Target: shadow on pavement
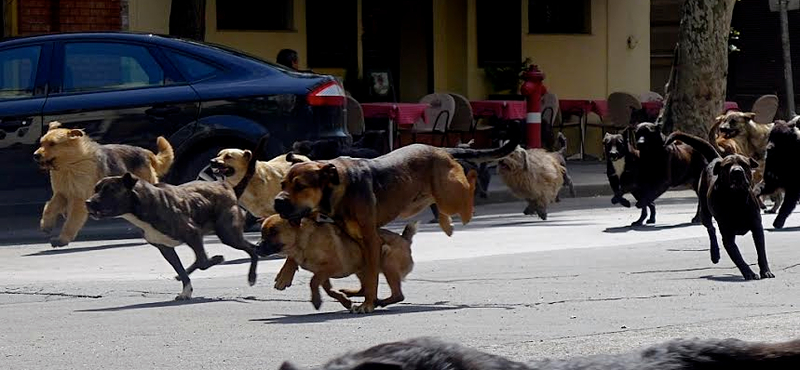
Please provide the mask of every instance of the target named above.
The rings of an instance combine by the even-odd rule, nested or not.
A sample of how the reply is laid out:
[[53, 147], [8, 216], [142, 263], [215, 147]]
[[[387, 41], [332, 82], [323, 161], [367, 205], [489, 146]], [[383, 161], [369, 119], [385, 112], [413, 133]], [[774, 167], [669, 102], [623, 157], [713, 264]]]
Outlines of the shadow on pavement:
[[63, 247], [55, 249], [50, 249], [24, 255], [21, 257], [38, 256], [45, 256], [67, 254], [73, 253], [90, 252], [116, 248], [136, 247], [149, 245], [150, 244], [139, 242], [132, 242], [128, 243], [123, 243], [89, 247], [79, 247], [77, 248]]
[[[377, 316], [442, 311], [459, 310], [471, 307], [464, 305], [452, 306], [430, 305], [404, 304], [400, 304], [377, 310], [369, 314], [357, 314], [346, 311], [341, 311], [317, 313], [313, 313], [301, 315], [286, 315], [278, 317], [261, 319], [254, 319], [248, 320], [254, 322], [263, 322], [266, 324], [289, 324], [318, 323], [345, 319], [362, 318], [366, 316]], [[339, 304], [335, 302], [329, 302], [332, 304]]]
[[773, 232], [787, 232], [800, 231], [800, 226], [795, 226], [793, 227], [786, 227], [779, 229], [774, 228], [769, 228], [765, 229], [766, 231]]
[[165, 307], [179, 306], [201, 304], [219, 302], [234, 302], [245, 303], [237, 299], [215, 298], [196, 297], [189, 300], [173, 300], [153, 302], [143, 303], [136, 304], [116, 307], [112, 307], [93, 309], [76, 310], [73, 312], [113, 312], [130, 310], [135, 309], [160, 308]]
[[683, 223], [670, 225], [655, 226], [643, 225], [635, 226], [629, 225], [617, 227], [610, 227], [603, 230], [603, 232], [608, 233], [622, 233], [630, 231], [652, 231], [667, 230], [671, 229], [687, 227], [692, 226], [702, 226], [701, 224], [697, 224], [690, 222]]
[[705, 279], [718, 282], [726, 282], [743, 283], [748, 281], [744, 279], [741, 275], [727, 274], [725, 275], [712, 275], [700, 276], [699, 278]]

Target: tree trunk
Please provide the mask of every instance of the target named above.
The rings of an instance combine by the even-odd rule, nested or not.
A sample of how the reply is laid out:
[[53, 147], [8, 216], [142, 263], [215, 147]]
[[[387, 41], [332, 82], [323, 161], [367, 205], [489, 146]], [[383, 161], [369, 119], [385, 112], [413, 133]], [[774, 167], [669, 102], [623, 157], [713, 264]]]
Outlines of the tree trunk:
[[206, 0], [172, 0], [169, 21], [169, 35], [199, 41], [203, 41], [205, 32], [205, 12]]
[[733, 9], [737, 0], [685, 0], [681, 10], [681, 19], [678, 44], [668, 85], [664, 108], [661, 113], [658, 120], [664, 124], [664, 132], [669, 133], [674, 129], [702, 137], [707, 137], [707, 133], [714, 120], [722, 111], [724, 106], [728, 68], [728, 40]]

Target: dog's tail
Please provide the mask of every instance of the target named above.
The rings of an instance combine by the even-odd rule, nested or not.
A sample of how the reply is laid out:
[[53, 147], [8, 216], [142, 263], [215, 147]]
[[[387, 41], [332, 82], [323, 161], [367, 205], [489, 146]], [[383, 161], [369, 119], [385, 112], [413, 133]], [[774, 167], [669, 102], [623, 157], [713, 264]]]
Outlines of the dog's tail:
[[265, 134], [258, 143], [254, 151], [251, 153], [245, 173], [241, 180], [234, 186], [234, 192], [237, 199], [239, 199], [244, 192], [255, 173], [256, 162], [260, 159], [270, 136], [269, 134]]
[[499, 148], [493, 149], [482, 149], [460, 148], [442, 148], [444, 149], [457, 160], [464, 160], [476, 164], [498, 160], [512, 153], [520, 143], [520, 134], [512, 135], [511, 136], [510, 140], [504, 145]]
[[563, 156], [565, 155], [567, 147], [567, 139], [565, 135], [561, 132], [559, 132], [557, 137], [557, 141], [559, 145], [559, 149], [557, 152]]
[[678, 131], [676, 131], [669, 135], [665, 142], [665, 146], [669, 145], [676, 140], [679, 140], [689, 145], [693, 148], [701, 153], [709, 162], [716, 158], [720, 158], [720, 154], [715, 147], [710, 144], [705, 140], [699, 137]]
[[169, 141], [162, 136], [158, 136], [157, 141], [158, 153], [153, 155], [152, 160], [152, 165], [156, 171], [158, 177], [160, 177], [166, 174], [169, 170], [174, 160], [174, 151]]
[[401, 235], [405, 239], [410, 243], [412, 242], [413, 237], [417, 232], [418, 225], [418, 221], [412, 221], [407, 224], [404, 229]]

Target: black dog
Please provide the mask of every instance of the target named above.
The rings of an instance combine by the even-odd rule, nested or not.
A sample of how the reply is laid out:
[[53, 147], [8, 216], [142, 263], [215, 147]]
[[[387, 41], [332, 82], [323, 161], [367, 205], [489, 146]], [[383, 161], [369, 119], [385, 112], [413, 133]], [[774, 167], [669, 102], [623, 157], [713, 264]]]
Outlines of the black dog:
[[774, 274], [769, 270], [765, 247], [765, 241], [759, 203], [754, 190], [752, 170], [759, 165], [754, 159], [738, 154], [734, 154], [723, 157], [704, 139], [683, 133], [677, 132], [669, 136], [665, 143], [669, 144], [675, 140], [680, 140], [704, 154], [710, 161], [701, 177], [698, 192], [698, 198], [702, 223], [706, 227], [710, 241], [711, 262], [717, 264], [720, 258], [719, 247], [712, 218], [716, 219], [723, 242], [723, 246], [746, 280], [760, 279], [743, 259], [735, 242], [735, 237], [751, 232], [757, 252], [761, 278], [773, 278]]
[[[635, 132], [636, 143], [639, 154], [638, 168], [636, 176], [636, 186], [639, 196], [637, 207], [651, 204], [667, 190], [672, 187], [689, 186], [697, 193], [698, 182], [704, 169], [708, 163], [705, 157], [687, 144], [674, 142], [669, 144], [665, 144], [665, 138], [661, 131], [663, 125], [647, 122], [637, 124]], [[700, 221], [700, 210], [698, 205], [697, 211], [691, 222], [696, 223]]]
[[[299, 141], [294, 143], [292, 147], [292, 152], [303, 155], [312, 160], [328, 160], [343, 156], [347, 156], [355, 158], [366, 158], [371, 159], [380, 156], [380, 153], [375, 149], [364, 147], [358, 147], [364, 142], [357, 142], [350, 146], [343, 143], [337, 140], [324, 139], [315, 141]], [[366, 139], [366, 136], [361, 139]]]
[[[250, 159], [243, 179], [232, 189], [226, 182], [195, 181], [175, 186], [165, 183], [150, 184], [129, 173], [119, 176], [107, 177], [99, 181], [95, 187], [94, 195], [85, 202], [90, 215], [96, 219], [112, 217], [122, 217], [143, 230], [145, 240], [156, 247], [175, 270], [184, 287], [175, 300], [190, 300], [193, 290], [189, 275], [198, 268], [204, 270], [225, 260], [220, 254], [208, 259], [203, 243], [204, 234], [214, 231], [223, 243], [248, 253], [251, 262], [247, 280], [251, 286], [255, 284], [258, 258], [255, 245], [247, 241], [243, 235], [244, 217], [238, 205], [238, 200], [255, 172], [256, 154]], [[196, 261], [185, 270], [174, 248], [184, 242], [190, 246], [196, 255]], [[262, 153], [267, 140], [265, 136], [259, 143], [255, 153]]]
[[607, 177], [611, 188], [615, 195], [611, 199], [612, 204], [620, 204], [626, 207], [630, 207], [631, 203], [624, 197], [624, 193], [631, 193], [637, 201], [636, 207], [641, 208], [640, 218], [631, 224], [633, 226], [640, 226], [647, 217], [649, 208], [650, 217], [647, 221], [648, 225], [656, 222], [656, 212], [654, 203], [652, 202], [645, 207], [641, 204], [641, 194], [637, 186], [638, 169], [640, 160], [638, 150], [632, 146], [629, 140], [630, 135], [628, 130], [623, 130], [622, 133], [616, 134], [606, 133], [603, 139], [604, 151], [607, 164]]
[[797, 169], [797, 159], [800, 154], [800, 130], [796, 126], [798, 119], [794, 118], [790, 123], [776, 122], [770, 133], [765, 162], [765, 167], [763, 183], [758, 190], [759, 195], [773, 194], [780, 189], [784, 189], [785, 195], [784, 200], [773, 223], [774, 228], [779, 229], [783, 227], [787, 218], [793, 211], [800, 197], [800, 173]]
[[[745, 368], [779, 370], [796, 369], [800, 360], [800, 340], [780, 343], [763, 343], [747, 342], [736, 339], [712, 340], [674, 340], [631, 352], [610, 355], [606, 354], [564, 359], [547, 359], [525, 363], [514, 361], [459, 345], [430, 338], [417, 338], [404, 341], [380, 344], [360, 352], [352, 352], [329, 361], [318, 369], [331, 370], [482, 370], [486, 369], [523, 370], [659, 370], [741, 369]], [[283, 362], [280, 370], [297, 370], [291, 363]]]

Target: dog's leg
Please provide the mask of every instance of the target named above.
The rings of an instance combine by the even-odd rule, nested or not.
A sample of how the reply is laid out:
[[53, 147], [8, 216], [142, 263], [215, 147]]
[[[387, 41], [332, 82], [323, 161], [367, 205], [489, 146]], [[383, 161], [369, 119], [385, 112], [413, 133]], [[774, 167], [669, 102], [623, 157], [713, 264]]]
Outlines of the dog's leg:
[[88, 212], [85, 204], [85, 200], [81, 199], [67, 199], [67, 215], [66, 220], [62, 228], [59, 237], [50, 239], [52, 247], [58, 247], [65, 246], [74, 240], [80, 230], [88, 219]]
[[439, 214], [438, 208], [436, 204], [434, 203], [430, 205], [430, 209], [433, 214], [434, 218], [430, 220], [429, 223], [433, 224], [438, 222]]
[[702, 200], [700, 201], [701, 207], [701, 221], [703, 225], [707, 230], [708, 235], [710, 243], [710, 258], [713, 264], [717, 264], [720, 259], [720, 255], [719, 246], [716, 235], [716, 230], [713, 223], [712, 216], [706, 204]]
[[275, 283], [274, 288], [278, 290], [284, 290], [291, 285], [295, 274], [298, 268], [298, 266], [295, 260], [291, 258], [287, 258], [284, 263], [284, 264], [275, 278]]
[[226, 215], [217, 218], [215, 230], [217, 235], [222, 243], [245, 252], [249, 255], [251, 261], [248, 276], [248, 282], [251, 287], [256, 283], [257, 272], [258, 256], [255, 251], [256, 246], [250, 243], [244, 238], [242, 229], [244, 221], [239, 210], [238, 205], [234, 205]]
[[[691, 223], [694, 224], [700, 223], [701, 222], [700, 209], [700, 205], [698, 201], [698, 204], [695, 216], [691, 219]], [[699, 200], [699, 195], [698, 198]]]
[[641, 226], [646, 218], [647, 218], [647, 206], [642, 206], [641, 209], [640, 216], [637, 220], [632, 223], [631, 222], [631, 226]]
[[[348, 288], [339, 289], [339, 291], [346, 295], [348, 297], [363, 297], [364, 295], [363, 283], [362, 283], [360, 288], [358, 289], [346, 289]], [[357, 273], [356, 276], [358, 277], [359, 281], [363, 281], [364, 277], [362, 273]]]
[[654, 203], [651, 202], [647, 207], [648, 208], [650, 212], [650, 216], [648, 220], [645, 222], [648, 224], [654, 224], [656, 221], [656, 212]]
[[765, 241], [763, 229], [760, 222], [759, 222], [752, 231], [752, 234], [757, 253], [758, 259], [758, 263], [760, 271], [760, 278], [774, 278], [775, 276], [770, 270], [768, 263], [765, 246]]
[[792, 212], [796, 206], [799, 198], [800, 200], [800, 191], [794, 189], [791, 191], [785, 191], [784, 200], [781, 206], [777, 216], [774, 221], [773, 225], [776, 229], [780, 229], [784, 227], [785, 222], [788, 217]]
[[[363, 236], [364, 256], [365, 265], [363, 269], [363, 278], [361, 282], [364, 290], [364, 302], [360, 305], [353, 306], [352, 311], [358, 313], [369, 313], [374, 311], [375, 303], [377, 299], [378, 277], [383, 241], [379, 234], [374, 222], [374, 214], [371, 212], [365, 219], [367, 225], [361, 224], [361, 232]], [[440, 224], [442, 219], [443, 211], [440, 215]]]
[[310, 282], [311, 296], [311, 302], [315, 309], [319, 310], [321, 306], [322, 302], [320, 293], [319, 289], [321, 284], [329, 278], [322, 276], [319, 274], [314, 274]]
[[335, 299], [343, 305], [346, 309], [350, 310], [352, 306], [352, 303], [342, 292], [333, 290], [331, 284], [330, 279], [326, 279], [322, 284], [322, 286], [326, 293], [331, 297]]
[[40, 229], [45, 233], [49, 234], [55, 226], [59, 215], [63, 214], [67, 205], [67, 200], [65, 196], [59, 193], [57, 193], [45, 204], [40, 222]]
[[173, 248], [160, 245], [155, 245], [164, 257], [173, 268], [177, 274], [183, 285], [183, 290], [174, 300], [186, 300], [191, 299], [193, 291], [192, 285], [187, 272], [184, 268], [177, 254]]
[[402, 277], [400, 273], [397, 269], [390, 266], [385, 266], [388, 264], [384, 264], [383, 274], [390, 288], [391, 294], [388, 298], [379, 300], [376, 306], [383, 307], [396, 303], [401, 302], [405, 299], [401, 289]]
[[194, 262], [186, 270], [188, 275], [197, 269], [205, 270], [224, 261], [224, 257], [220, 255], [216, 255], [209, 259], [206, 254], [203, 243], [203, 234], [198, 233], [189, 240], [186, 240], [186, 244], [189, 245], [195, 254], [196, 258]]
[[439, 211], [438, 222], [441, 228], [446, 234], [448, 236], [452, 236], [453, 230], [452, 220], [450, 216], [445, 214]]
[[727, 253], [739, 270], [745, 280], [758, 280], [759, 276], [754, 273], [743, 259], [737, 246], [735, 243], [735, 233], [729, 230], [725, 230], [721, 228], [720, 231], [723, 241], [723, 245]]

